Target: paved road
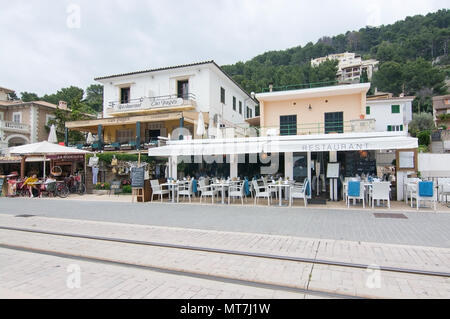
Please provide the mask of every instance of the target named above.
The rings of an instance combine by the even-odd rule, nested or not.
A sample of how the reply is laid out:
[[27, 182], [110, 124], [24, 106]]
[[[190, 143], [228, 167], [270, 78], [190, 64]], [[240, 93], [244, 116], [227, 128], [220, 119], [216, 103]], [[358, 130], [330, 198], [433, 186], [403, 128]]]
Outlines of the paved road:
[[46, 200], [12, 199], [0, 198], [0, 213], [13, 215], [24, 214], [61, 218], [116, 222], [123, 223], [225, 231], [257, 233], [315, 238], [373, 242], [427, 246], [450, 248], [450, 213], [404, 213], [409, 219], [381, 219], [375, 218], [371, 210], [337, 210], [264, 207], [242, 206], [199, 205], [156, 203], [136, 204], [117, 202], [100, 202], [76, 200]]

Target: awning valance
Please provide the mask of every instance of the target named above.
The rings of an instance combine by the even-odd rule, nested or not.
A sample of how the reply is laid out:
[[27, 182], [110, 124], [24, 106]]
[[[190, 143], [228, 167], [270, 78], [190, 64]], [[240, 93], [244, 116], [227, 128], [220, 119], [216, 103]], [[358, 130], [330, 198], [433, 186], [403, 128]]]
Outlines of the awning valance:
[[418, 148], [418, 143], [417, 139], [397, 134], [389, 134], [385, 135], [368, 133], [366, 134], [351, 134], [345, 134], [321, 136], [286, 136], [230, 139], [218, 140], [205, 140], [177, 141], [171, 142], [166, 146], [157, 148], [149, 149], [149, 156], [188, 156], [211, 155], [226, 155], [241, 154], [266, 153], [305, 152], [351, 151], [366, 150], [388, 150]]

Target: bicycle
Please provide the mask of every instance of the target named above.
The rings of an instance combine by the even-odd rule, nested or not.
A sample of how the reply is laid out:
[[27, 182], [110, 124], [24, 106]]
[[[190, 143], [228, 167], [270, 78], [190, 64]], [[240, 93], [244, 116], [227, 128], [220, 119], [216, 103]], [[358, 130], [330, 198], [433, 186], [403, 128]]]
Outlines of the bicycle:
[[81, 176], [75, 175], [77, 176], [71, 176], [67, 178], [66, 177], [65, 183], [67, 186], [69, 190], [69, 193], [74, 194], [84, 195], [86, 192], [86, 188], [85, 184], [81, 182]]
[[40, 190], [40, 196], [48, 196], [52, 195], [52, 197], [56, 197], [57, 196], [61, 198], [67, 198], [69, 194], [69, 189], [65, 183], [63, 182], [54, 182], [46, 185], [42, 185], [41, 189]]

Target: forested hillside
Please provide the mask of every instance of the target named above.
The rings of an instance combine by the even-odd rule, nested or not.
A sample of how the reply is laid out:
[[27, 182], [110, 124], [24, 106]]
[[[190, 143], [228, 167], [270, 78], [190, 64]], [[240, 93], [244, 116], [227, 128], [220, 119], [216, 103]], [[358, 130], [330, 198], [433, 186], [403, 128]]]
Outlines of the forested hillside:
[[[310, 65], [311, 59], [334, 53], [339, 53], [347, 51], [360, 54], [365, 59], [373, 58], [380, 61], [380, 69], [373, 79], [372, 84], [382, 91], [387, 91], [398, 94], [404, 91], [407, 94], [420, 96], [424, 110], [430, 111], [430, 96], [446, 93], [445, 80], [450, 74], [450, 60], [448, 56], [450, 37], [450, 10], [444, 9], [424, 16], [420, 15], [410, 17], [391, 25], [376, 27], [366, 27], [356, 31], [351, 31], [331, 37], [323, 37], [316, 42], [280, 51], [271, 51], [257, 56], [249, 61], [223, 66], [224, 70], [228, 73], [249, 92], [259, 92], [271, 82], [277, 86], [333, 80], [333, 65], [330, 63], [314, 70]], [[415, 104], [417, 109], [418, 99]]]

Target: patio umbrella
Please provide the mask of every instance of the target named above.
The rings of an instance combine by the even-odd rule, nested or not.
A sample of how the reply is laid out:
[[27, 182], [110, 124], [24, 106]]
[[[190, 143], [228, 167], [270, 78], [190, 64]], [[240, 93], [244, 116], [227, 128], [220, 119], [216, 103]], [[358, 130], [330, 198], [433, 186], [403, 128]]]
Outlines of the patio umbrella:
[[[31, 144], [27, 144], [22, 146], [13, 147], [8, 150], [11, 155], [24, 156], [28, 156], [26, 157], [32, 156], [36, 157], [37, 156], [44, 156], [44, 164], [45, 166], [46, 157], [50, 155], [61, 155], [88, 154], [92, 152], [90, 152], [67, 147], [56, 144], [50, 143], [44, 140], [43, 142]], [[45, 177], [45, 167], [44, 165], [44, 179]]]
[[200, 111], [198, 119], [196, 135], [204, 137], [202, 136], [204, 135], [206, 130], [205, 129], [205, 125], [203, 115]]
[[222, 139], [223, 137], [221, 125], [220, 119], [217, 124], [217, 131], [216, 138], [218, 139]]
[[55, 144], [58, 143], [58, 140], [56, 132], [56, 128], [54, 124], [53, 124], [50, 129], [50, 132], [48, 138], [48, 142], [51, 143]]
[[92, 133], [90, 131], [87, 137], [86, 142], [88, 144], [92, 144], [96, 141], [95, 140]]
[[208, 130], [208, 135], [210, 139], [211, 137], [216, 135], [217, 131], [215, 127], [214, 126], [214, 121], [210, 121], [210, 122]]

